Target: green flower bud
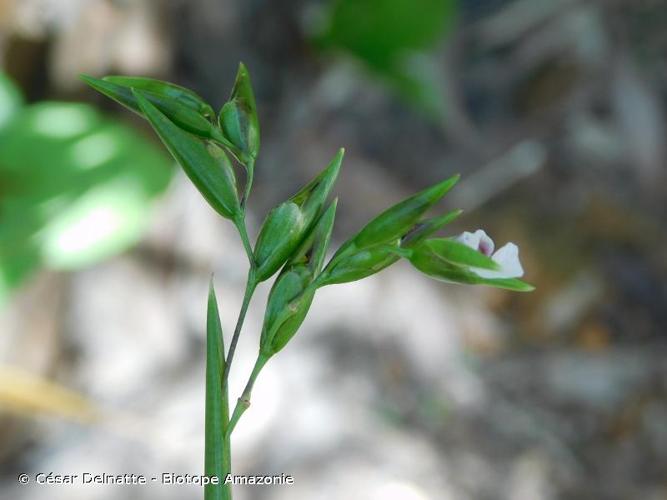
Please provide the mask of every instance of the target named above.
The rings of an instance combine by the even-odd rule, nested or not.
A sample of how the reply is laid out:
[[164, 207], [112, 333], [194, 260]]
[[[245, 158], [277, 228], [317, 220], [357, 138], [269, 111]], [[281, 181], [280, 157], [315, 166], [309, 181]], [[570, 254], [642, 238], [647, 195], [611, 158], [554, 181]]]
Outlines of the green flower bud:
[[149, 92], [156, 95], [176, 100], [181, 104], [197, 112], [208, 119], [212, 119], [215, 115], [212, 107], [197, 94], [191, 90], [172, 83], [151, 78], [130, 76], [105, 76], [103, 81], [122, 86]]
[[[185, 98], [185, 92], [177, 98], [170, 95], [164, 90], [160, 93], [149, 91], [141, 90], [143, 97], [151, 103], [181, 129], [201, 137], [222, 142], [226, 141], [220, 132], [202, 112], [202, 106], [207, 106], [203, 101], [195, 103], [192, 97]], [[97, 79], [83, 74], [81, 78], [89, 85], [101, 93], [139, 114], [144, 114], [131, 87], [110, 81]]]
[[343, 258], [337, 260], [332, 262], [318, 280], [318, 286], [323, 286], [333, 284], [338, 284], [356, 281], [372, 275], [384, 269], [397, 261], [400, 257], [394, 252], [398, 247], [398, 240], [392, 243], [385, 243], [361, 249], [357, 249], [353, 244], [348, 248]]
[[249, 75], [245, 66], [240, 63], [229, 101], [223, 105], [219, 117], [219, 124], [227, 140], [234, 146], [235, 152], [241, 162], [245, 164], [250, 159], [256, 158], [260, 144], [260, 134], [255, 99]]
[[274, 274], [292, 255], [299, 246], [312, 227], [324, 204], [339, 173], [344, 150], [340, 150], [325, 170], [306, 186], [288, 200], [279, 205], [270, 211], [261, 227], [254, 250], [257, 268], [256, 278], [260, 282], [266, 280]]
[[209, 204], [222, 216], [233, 220], [240, 212], [240, 207], [233, 168], [229, 159], [222, 149], [213, 145], [206, 146], [203, 141], [183, 131], [145, 98], [142, 91], [133, 90], [133, 94], [141, 110], [153, 127], [159, 137]]
[[260, 341], [260, 353], [268, 358], [283, 348], [295, 334], [305, 318], [314, 297], [315, 291], [314, 280], [322, 265], [330, 240], [337, 203], [335, 199], [319, 219], [311, 232], [277, 278], [269, 295], [264, 323]]

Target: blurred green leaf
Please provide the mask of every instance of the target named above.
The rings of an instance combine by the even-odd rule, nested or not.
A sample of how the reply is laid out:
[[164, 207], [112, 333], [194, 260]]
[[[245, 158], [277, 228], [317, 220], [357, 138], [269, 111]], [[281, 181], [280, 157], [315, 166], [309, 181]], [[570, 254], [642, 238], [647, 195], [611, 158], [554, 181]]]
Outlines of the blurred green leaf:
[[441, 112], [443, 105], [440, 89], [442, 85], [432, 60], [426, 55], [435, 49], [454, 24], [457, 8], [457, 0], [334, 0], [327, 17], [326, 28], [315, 41], [323, 47], [344, 52], [364, 62], [369, 69], [383, 79], [402, 95], [427, 112]]
[[0, 74], [0, 130], [5, 126], [23, 105], [24, 101], [23, 97], [20, 91], [8, 77], [1, 73]]
[[43, 102], [20, 109], [0, 132], [0, 294], [16, 286], [37, 267], [43, 265], [56, 269], [73, 269], [96, 262], [123, 250], [137, 241], [145, 228], [149, 214], [148, 208], [153, 198], [166, 189], [172, 174], [171, 161], [156, 148], [137, 135], [136, 131], [106, 120], [88, 105], [53, 102]]

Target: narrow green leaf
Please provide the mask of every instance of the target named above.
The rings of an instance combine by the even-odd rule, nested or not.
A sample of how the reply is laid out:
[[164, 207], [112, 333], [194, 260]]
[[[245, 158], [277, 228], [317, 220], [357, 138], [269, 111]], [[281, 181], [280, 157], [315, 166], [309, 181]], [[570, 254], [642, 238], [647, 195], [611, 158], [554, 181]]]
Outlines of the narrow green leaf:
[[212, 145], [207, 149], [203, 141], [185, 132], [178, 127], [144, 97], [143, 92], [132, 90], [142, 111], [162, 141], [206, 200], [218, 213], [224, 217], [232, 219], [240, 213], [240, 205], [232, 167], [223, 150]]
[[226, 429], [229, 423], [229, 406], [227, 390], [222, 386], [222, 375], [224, 371], [224, 343], [217, 302], [212, 280], [209, 291], [207, 313], [206, 372], [205, 436], [205, 475], [209, 477], [219, 477], [221, 485], [205, 485], [205, 500], [232, 500], [230, 485], [224, 485], [225, 478], [231, 470], [231, 462], [230, 443], [226, 435]]

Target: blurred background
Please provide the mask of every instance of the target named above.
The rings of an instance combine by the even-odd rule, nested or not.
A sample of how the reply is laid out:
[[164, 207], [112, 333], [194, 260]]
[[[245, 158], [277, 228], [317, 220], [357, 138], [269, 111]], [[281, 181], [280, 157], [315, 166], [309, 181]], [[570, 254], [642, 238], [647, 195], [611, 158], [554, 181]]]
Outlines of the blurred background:
[[[239, 60], [248, 64], [257, 96], [263, 140], [248, 219], [253, 236], [267, 211], [321, 170], [341, 145], [348, 151], [335, 193], [340, 198], [334, 248], [381, 210], [418, 189], [460, 171], [463, 179], [443, 204], [467, 210], [447, 234], [483, 227], [498, 243], [517, 242], [533, 294], [434, 283], [402, 263], [362, 282], [322, 289], [298, 337], [266, 367], [234, 438], [235, 473], [293, 475], [294, 486], [238, 487], [239, 500], [357, 499], [444, 500], [667, 500], [667, 232], [665, 114], [667, 88], [667, 2], [657, 0], [0, 0], [0, 499], [201, 499], [198, 486], [18, 485], [19, 472], [200, 474], [203, 469], [204, 312], [209, 275], [213, 271], [228, 339], [242, 298], [247, 263], [234, 229], [211, 211], [139, 118], [82, 85], [77, 75], [135, 74], [166, 79], [192, 88], [218, 108], [227, 98]], [[268, 286], [262, 287], [254, 299], [239, 348], [230, 396], [239, 394], [254, 359]]]

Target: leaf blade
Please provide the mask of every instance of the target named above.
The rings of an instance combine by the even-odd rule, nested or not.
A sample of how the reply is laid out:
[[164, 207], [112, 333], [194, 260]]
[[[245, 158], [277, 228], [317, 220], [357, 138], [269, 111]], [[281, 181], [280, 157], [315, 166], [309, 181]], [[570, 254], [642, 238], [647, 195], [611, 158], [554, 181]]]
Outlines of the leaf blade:
[[[206, 333], [206, 390], [205, 413], [205, 475], [209, 477], [217, 476], [222, 484], [226, 476], [231, 470], [230, 440], [226, 435], [226, 430], [229, 423], [229, 406], [227, 389], [223, 388], [222, 377], [224, 370], [224, 343], [217, 301], [212, 281], [211, 281], [208, 298]], [[231, 500], [231, 491], [229, 485], [221, 484], [216, 485], [210, 484], [205, 486], [205, 500]]]

